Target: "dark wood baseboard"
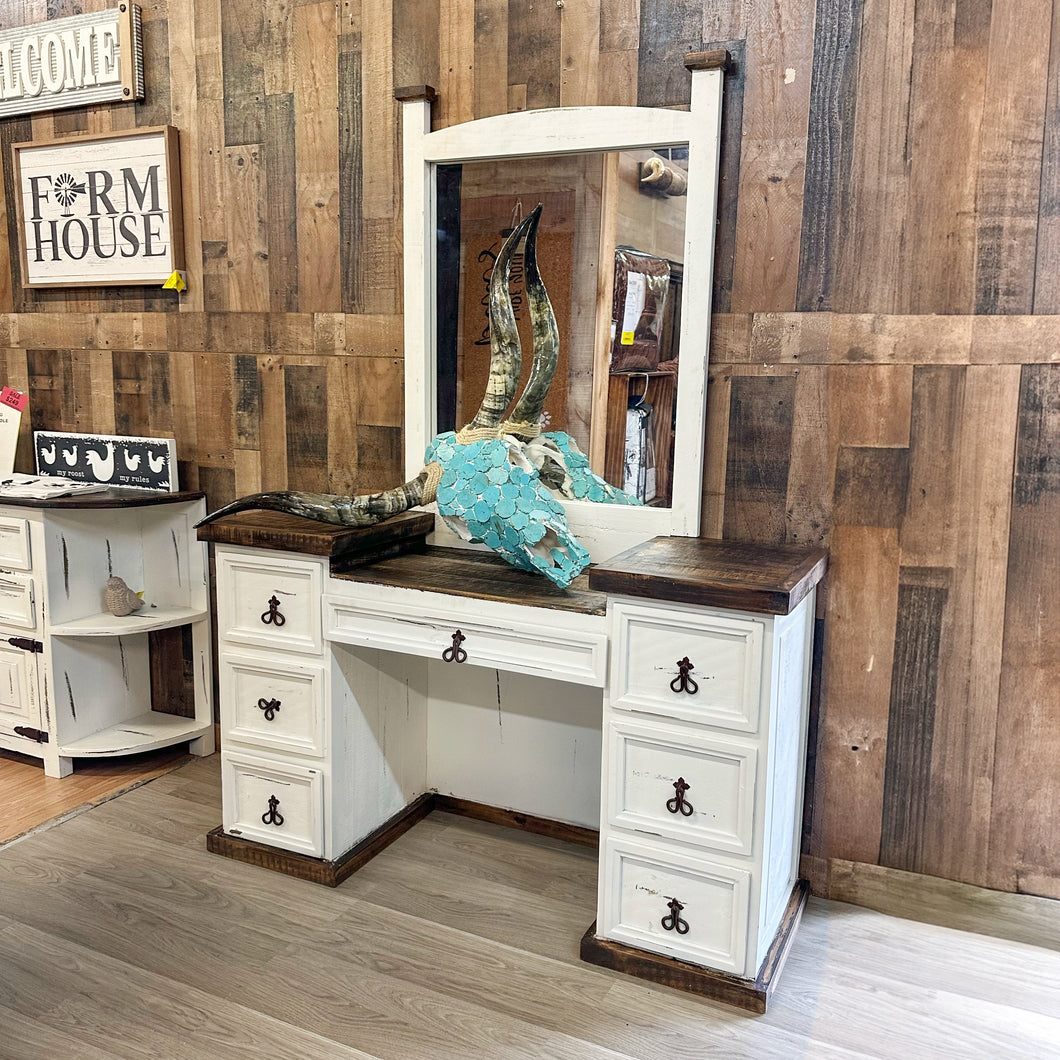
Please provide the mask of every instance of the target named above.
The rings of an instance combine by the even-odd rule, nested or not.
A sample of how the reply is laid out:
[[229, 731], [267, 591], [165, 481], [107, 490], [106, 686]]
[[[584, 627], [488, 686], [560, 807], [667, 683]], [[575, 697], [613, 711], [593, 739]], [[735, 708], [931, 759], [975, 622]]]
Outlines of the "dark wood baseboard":
[[215, 828], [206, 836], [207, 850], [213, 853], [327, 886], [336, 887], [432, 811], [434, 807], [434, 793], [426, 793], [415, 800], [334, 862], [280, 849], [225, 833], [222, 827]]
[[581, 940], [581, 957], [584, 961], [699, 995], [759, 1014], [765, 1013], [791, 945], [809, 893], [808, 881], [798, 880], [794, 887], [782, 920], [757, 976], [754, 980], [743, 979], [664, 956], [648, 953], [626, 945], [597, 937], [595, 921]]
[[331, 887], [337, 886], [435, 809], [597, 848], [599, 841], [598, 832], [592, 829], [498, 808], [429, 791], [419, 797], [334, 862], [280, 849], [226, 833], [220, 826], [208, 833], [206, 839], [207, 851]]
[[447, 795], [436, 794], [433, 809], [481, 820], [594, 848], [599, 848], [599, 834], [598, 830], [499, 808]]

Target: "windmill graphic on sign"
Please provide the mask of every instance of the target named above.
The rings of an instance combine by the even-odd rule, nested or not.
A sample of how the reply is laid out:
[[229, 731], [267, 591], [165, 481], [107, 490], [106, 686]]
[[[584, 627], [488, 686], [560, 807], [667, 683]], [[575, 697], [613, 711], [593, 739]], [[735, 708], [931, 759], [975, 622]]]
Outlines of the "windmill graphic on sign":
[[71, 173], [62, 173], [56, 178], [53, 186], [56, 200], [64, 207], [62, 217], [68, 217], [72, 216], [71, 206], [79, 194], [83, 194], [86, 189], [85, 184], [77, 182]]

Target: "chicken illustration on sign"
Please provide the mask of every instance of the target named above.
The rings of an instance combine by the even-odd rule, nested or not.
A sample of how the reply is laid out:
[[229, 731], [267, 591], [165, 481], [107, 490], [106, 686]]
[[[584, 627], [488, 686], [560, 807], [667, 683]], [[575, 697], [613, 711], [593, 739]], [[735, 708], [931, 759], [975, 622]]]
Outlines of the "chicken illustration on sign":
[[34, 434], [37, 475], [54, 475], [111, 486], [171, 491], [177, 491], [175, 445], [174, 439], [122, 436], [90, 435], [39, 431]]
[[[436, 435], [427, 448], [424, 468], [415, 479], [381, 493], [354, 497], [292, 491], [261, 493], [242, 498], [213, 512], [203, 523], [237, 512], [258, 509], [282, 511], [331, 524], [359, 527], [381, 522], [415, 506], [436, 502], [440, 516], [464, 541], [484, 543], [514, 566], [542, 574], [564, 588], [589, 564], [589, 552], [571, 535], [559, 497], [615, 504], [641, 503], [596, 475], [573, 439], [563, 431], [541, 432], [542, 409], [554, 376], [559, 350], [559, 337], [555, 317], [536, 263], [536, 236], [541, 213], [540, 205], [517, 226], [499, 251], [490, 280], [489, 301], [491, 360], [485, 395], [476, 416], [462, 430]], [[533, 339], [533, 361], [526, 387], [512, 407], [521, 372], [521, 347], [509, 285], [512, 256], [524, 238], [524, 279]]]

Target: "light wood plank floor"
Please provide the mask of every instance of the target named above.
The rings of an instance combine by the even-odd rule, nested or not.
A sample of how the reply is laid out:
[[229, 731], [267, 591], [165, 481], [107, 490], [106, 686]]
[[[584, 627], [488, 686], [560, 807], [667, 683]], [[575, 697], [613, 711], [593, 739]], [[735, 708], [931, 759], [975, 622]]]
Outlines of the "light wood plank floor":
[[769, 1015], [758, 1017], [579, 962], [578, 939], [594, 917], [595, 856], [587, 849], [438, 813], [425, 820], [338, 889], [328, 889], [206, 854], [203, 835], [219, 822], [219, 762], [217, 756], [191, 763], [106, 803], [0, 848], [0, 1058], [24, 1058], [310, 1058], [351, 1057], [402, 1060], [661, 1058], [959, 1058], [1060, 1058], [1060, 952], [903, 920], [854, 906], [811, 900]]

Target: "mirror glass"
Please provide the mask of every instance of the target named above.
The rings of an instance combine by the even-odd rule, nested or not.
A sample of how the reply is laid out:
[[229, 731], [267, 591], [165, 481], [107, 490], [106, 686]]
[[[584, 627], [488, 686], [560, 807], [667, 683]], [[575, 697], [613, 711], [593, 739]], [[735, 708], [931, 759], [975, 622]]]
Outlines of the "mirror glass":
[[[485, 391], [490, 359], [488, 289], [493, 263], [507, 234], [538, 202], [544, 206], [538, 236], [539, 269], [556, 316], [560, 337], [560, 358], [545, 407], [543, 430], [565, 430], [588, 456], [595, 472], [653, 507], [671, 506], [685, 228], [688, 147], [678, 146], [443, 164], [435, 167], [436, 213], [436, 343], [437, 430], [457, 430], [473, 418]], [[523, 384], [530, 371], [533, 347], [523, 289], [521, 250], [512, 261], [510, 290], [523, 344]]]

